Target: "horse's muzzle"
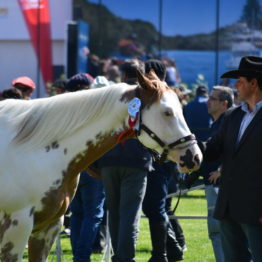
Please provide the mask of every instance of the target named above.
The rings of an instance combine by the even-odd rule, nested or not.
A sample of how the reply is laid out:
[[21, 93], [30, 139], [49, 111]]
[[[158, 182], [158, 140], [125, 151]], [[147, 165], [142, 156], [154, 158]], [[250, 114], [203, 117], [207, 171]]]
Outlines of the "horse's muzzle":
[[183, 156], [180, 156], [179, 167], [180, 165], [180, 171], [185, 173], [194, 171], [199, 169], [201, 163], [202, 157], [202, 155], [200, 151], [197, 153], [192, 153], [188, 148]]

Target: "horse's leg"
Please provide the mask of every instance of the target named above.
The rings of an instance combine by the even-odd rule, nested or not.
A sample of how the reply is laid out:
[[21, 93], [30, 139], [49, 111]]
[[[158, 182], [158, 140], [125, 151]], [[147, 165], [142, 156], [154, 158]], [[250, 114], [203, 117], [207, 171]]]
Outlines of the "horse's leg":
[[29, 245], [28, 250], [29, 258], [29, 262], [45, 262], [47, 258], [55, 239], [59, 233], [62, 225], [62, 218], [54, 222], [47, 227], [42, 230], [32, 234], [29, 239]]
[[8, 213], [0, 212], [0, 261], [5, 262], [17, 262], [22, 261], [23, 252], [33, 227], [33, 216], [30, 208], [26, 208], [17, 212], [9, 214]]

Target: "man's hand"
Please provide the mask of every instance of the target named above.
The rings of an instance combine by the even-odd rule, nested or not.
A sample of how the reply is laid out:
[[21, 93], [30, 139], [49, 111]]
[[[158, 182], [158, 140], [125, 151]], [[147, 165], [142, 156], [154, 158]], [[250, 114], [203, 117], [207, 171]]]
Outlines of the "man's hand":
[[209, 180], [210, 183], [216, 184], [218, 179], [220, 178], [221, 174], [220, 170], [215, 171], [211, 172], [210, 171], [209, 176], [210, 176], [208, 180]]

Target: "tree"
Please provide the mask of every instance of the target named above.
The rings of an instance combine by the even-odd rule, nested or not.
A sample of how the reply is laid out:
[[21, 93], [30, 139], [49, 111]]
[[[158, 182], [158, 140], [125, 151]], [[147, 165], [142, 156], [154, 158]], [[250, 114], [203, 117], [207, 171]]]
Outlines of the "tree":
[[244, 5], [241, 18], [240, 20], [243, 22], [246, 22], [249, 27], [253, 29], [260, 27], [261, 27], [262, 22], [262, 18], [261, 7], [259, 1], [260, 0], [247, 0], [247, 3]]

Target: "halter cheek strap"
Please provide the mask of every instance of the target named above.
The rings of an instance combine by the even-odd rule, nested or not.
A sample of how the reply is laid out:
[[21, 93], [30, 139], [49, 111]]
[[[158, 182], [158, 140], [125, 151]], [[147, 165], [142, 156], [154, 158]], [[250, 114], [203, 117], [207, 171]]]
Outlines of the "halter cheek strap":
[[150, 129], [144, 124], [142, 122], [142, 117], [141, 108], [140, 111], [138, 115], [139, 118], [138, 129], [136, 129], [136, 136], [139, 137], [141, 133], [141, 130], [145, 131], [150, 137], [154, 140], [163, 148], [163, 152], [160, 154], [154, 150], [150, 149], [156, 161], [160, 163], [164, 163], [167, 159], [168, 154], [170, 150], [177, 146], [187, 142], [196, 140], [196, 138], [194, 134], [191, 134], [187, 136], [181, 138], [172, 143], [168, 144], [166, 143], [161, 139]]
[[163, 148], [170, 149], [174, 148], [176, 146], [192, 140], [196, 140], [195, 136], [192, 134], [189, 135], [181, 138], [172, 143], [168, 144], [167, 144], [160, 139], [155, 133], [142, 123], [140, 129], [144, 131], [154, 140]]

